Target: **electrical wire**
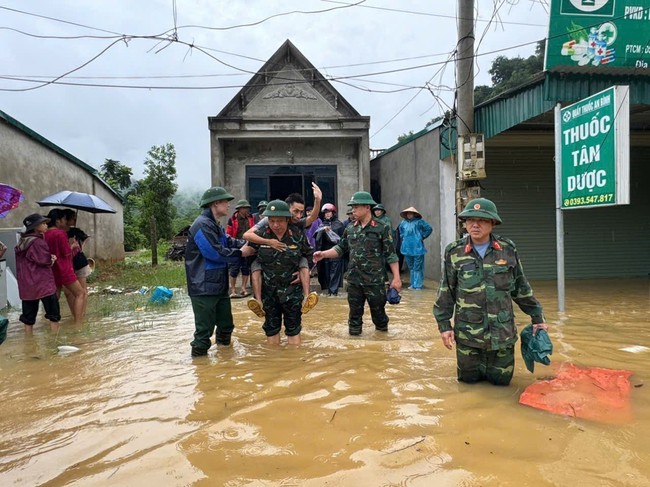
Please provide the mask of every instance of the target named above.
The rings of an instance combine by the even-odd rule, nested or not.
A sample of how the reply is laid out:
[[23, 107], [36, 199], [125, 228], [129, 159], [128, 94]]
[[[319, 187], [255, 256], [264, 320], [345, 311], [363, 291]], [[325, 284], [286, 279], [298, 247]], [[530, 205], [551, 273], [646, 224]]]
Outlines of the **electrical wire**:
[[[420, 12], [400, 9], [367, 5], [357, 5], [361, 8], [366, 8], [386, 11], [411, 14], [425, 16], [454, 19], [458, 18], [455, 16], [443, 14], [437, 14], [425, 12]], [[503, 23], [514, 25], [528, 26], [543, 27], [545, 24], [540, 24], [517, 22], [505, 22]], [[346, 5], [352, 6], [354, 5], [342, 1], [334, 0], [321, 0], [321, 1], [330, 3]], [[477, 19], [477, 21], [482, 22], [487, 22], [482, 19]]]

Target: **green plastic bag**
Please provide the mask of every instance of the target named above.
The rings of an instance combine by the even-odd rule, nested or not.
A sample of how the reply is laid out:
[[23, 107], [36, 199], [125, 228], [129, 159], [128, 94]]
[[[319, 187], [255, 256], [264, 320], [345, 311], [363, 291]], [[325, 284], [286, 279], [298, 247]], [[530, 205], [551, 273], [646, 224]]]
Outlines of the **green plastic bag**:
[[530, 324], [521, 331], [521, 353], [527, 369], [532, 373], [534, 370], [535, 361], [544, 365], [549, 365], [551, 361], [548, 356], [552, 354], [553, 350], [553, 346], [549, 336], [545, 330], [539, 329], [534, 337], [533, 334], [533, 325]]

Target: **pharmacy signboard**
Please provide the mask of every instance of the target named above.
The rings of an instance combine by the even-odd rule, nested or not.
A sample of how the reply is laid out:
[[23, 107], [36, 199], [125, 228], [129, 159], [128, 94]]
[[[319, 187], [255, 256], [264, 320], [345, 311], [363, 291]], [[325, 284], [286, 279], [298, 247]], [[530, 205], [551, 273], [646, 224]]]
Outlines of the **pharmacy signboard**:
[[566, 209], [629, 204], [629, 86], [615, 86], [561, 109], [559, 122], [560, 132], [561, 157], [561, 208]]
[[615, 69], [628, 69], [636, 74], [650, 74], [650, 38], [648, 26], [650, 22], [650, 0], [551, 0], [549, 34], [546, 49], [545, 70], [562, 72], [599, 72], [606, 73]]

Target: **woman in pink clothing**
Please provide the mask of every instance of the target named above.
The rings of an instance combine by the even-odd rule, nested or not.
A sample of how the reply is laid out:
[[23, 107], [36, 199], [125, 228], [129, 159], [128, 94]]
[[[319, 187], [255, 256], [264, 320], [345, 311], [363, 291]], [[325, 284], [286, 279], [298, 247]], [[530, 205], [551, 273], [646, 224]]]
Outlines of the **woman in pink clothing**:
[[45, 239], [50, 249], [51, 254], [56, 255], [56, 261], [52, 268], [57, 289], [60, 296], [61, 289], [65, 288], [69, 293], [68, 301], [73, 318], [76, 323], [81, 323], [83, 320], [83, 313], [85, 297], [84, 291], [74, 271], [72, 262], [73, 252], [67, 235], [68, 225], [65, 215], [61, 209], [53, 209], [47, 214], [50, 221], [48, 224], [48, 229], [45, 235]]

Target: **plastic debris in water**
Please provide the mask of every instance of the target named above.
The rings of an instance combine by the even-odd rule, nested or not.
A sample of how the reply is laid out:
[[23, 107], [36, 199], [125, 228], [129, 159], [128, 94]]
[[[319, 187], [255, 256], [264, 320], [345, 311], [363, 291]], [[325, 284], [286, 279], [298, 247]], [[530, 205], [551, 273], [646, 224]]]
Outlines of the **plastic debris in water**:
[[173, 296], [173, 291], [163, 286], [157, 286], [153, 291], [150, 300], [151, 303], [167, 303]]
[[623, 351], [624, 351], [632, 353], [639, 353], [646, 352], [650, 351], [650, 348], [645, 346], [639, 345], [633, 345], [635, 346], [630, 346], [621, 348], [618, 350]]
[[562, 363], [557, 369], [555, 376], [547, 380], [539, 380], [526, 388], [520, 397], [519, 403], [560, 415], [568, 416], [609, 423], [629, 423], [632, 419], [632, 411], [630, 403], [630, 397], [631, 385], [629, 379], [633, 372], [625, 370], [617, 370], [593, 367], [580, 367], [570, 363]]
[[80, 350], [80, 349], [74, 346], [66, 345], [61, 345], [63, 346], [58, 346], [58, 350], [59, 354], [66, 354], [76, 352]]

